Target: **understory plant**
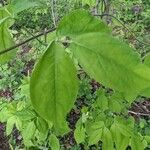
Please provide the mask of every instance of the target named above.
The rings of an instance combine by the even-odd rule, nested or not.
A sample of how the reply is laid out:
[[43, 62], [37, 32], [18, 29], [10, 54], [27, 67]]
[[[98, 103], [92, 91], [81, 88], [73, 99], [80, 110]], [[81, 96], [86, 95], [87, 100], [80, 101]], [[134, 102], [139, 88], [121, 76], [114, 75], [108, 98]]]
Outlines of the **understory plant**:
[[[110, 92], [105, 91], [105, 88], [101, 88], [96, 91], [96, 99], [91, 104], [91, 106], [85, 107], [83, 108], [81, 118], [78, 120], [74, 134], [75, 139], [78, 144], [84, 144], [86, 150], [90, 145], [97, 145], [97, 150], [100, 146], [104, 150], [123, 150], [127, 149], [138, 150], [143, 150], [149, 145], [150, 139], [150, 135], [143, 135], [137, 130], [134, 118], [128, 116], [128, 109], [133, 101], [139, 96], [150, 97], [150, 56], [146, 56], [143, 63], [140, 56], [131, 46], [112, 36], [111, 31], [107, 25], [102, 20], [92, 16], [89, 12], [81, 9], [72, 12], [64, 17], [60, 22], [55, 32], [56, 36], [49, 43], [48, 47], [35, 66], [30, 81], [30, 96], [31, 104], [37, 116], [39, 116], [41, 122], [45, 129], [44, 136], [46, 136], [50, 127], [50, 142], [52, 149], [56, 150], [60, 148], [57, 137], [65, 134], [70, 131], [66, 118], [67, 114], [73, 107], [79, 91], [79, 81], [77, 75], [79, 69], [84, 70], [88, 76], [103, 85], [105, 87], [113, 90]], [[2, 8], [0, 11], [0, 41], [2, 41], [0, 49], [0, 63], [4, 63], [16, 55], [16, 50], [4, 52], [3, 50], [15, 45], [8, 29], [12, 23], [7, 9]], [[15, 119], [16, 127], [24, 133], [25, 131], [20, 129], [20, 122], [16, 122], [16, 118], [6, 122], [8, 123]], [[31, 121], [27, 129], [35, 126], [35, 121]], [[12, 129], [12, 126], [7, 129], [8, 135]], [[24, 138], [24, 142], [32, 142], [28, 141]], [[30, 120], [34, 120], [31, 117]]]

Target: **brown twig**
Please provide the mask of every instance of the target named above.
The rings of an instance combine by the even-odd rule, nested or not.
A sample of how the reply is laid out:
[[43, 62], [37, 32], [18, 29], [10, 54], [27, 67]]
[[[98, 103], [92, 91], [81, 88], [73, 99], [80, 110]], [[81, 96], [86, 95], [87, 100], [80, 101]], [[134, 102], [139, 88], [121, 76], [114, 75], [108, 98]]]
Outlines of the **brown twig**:
[[150, 117], [150, 114], [142, 113], [140, 113], [132, 111], [128, 111], [128, 113], [138, 116], [141, 116]]

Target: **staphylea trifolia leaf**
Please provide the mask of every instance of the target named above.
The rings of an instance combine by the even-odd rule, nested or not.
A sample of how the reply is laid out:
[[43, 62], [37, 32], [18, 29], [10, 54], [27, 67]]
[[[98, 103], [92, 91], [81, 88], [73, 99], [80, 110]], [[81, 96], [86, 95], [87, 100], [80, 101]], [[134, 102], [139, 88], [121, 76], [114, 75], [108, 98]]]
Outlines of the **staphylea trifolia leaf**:
[[54, 126], [55, 133], [58, 134], [63, 134], [67, 132], [68, 131], [68, 127], [66, 121], [66, 115], [71, 108], [72, 108], [77, 95], [78, 89], [78, 83], [77, 79], [76, 70], [72, 61], [68, 55], [65, 51], [65, 50], [60, 44], [56, 42], [52, 42], [36, 66], [33, 72], [31, 79], [30, 90], [31, 100], [34, 107], [37, 112], [42, 117], [47, 120], [52, 122]]
[[103, 33], [85, 33], [72, 38], [72, 42], [69, 47], [73, 53], [74, 57], [77, 58], [80, 64], [83, 68], [90, 76], [90, 77], [95, 79], [107, 87], [109, 87], [117, 91], [124, 93], [125, 98], [129, 101], [132, 102], [133, 98], [134, 98], [140, 93], [142, 89], [149, 87], [150, 81], [150, 68], [145, 65], [142, 64], [139, 55], [131, 48], [126, 44], [118, 40], [107, 34]]
[[87, 11], [80, 9], [78, 10], [76, 10], [67, 15], [61, 20], [59, 25], [57, 29], [57, 36], [62, 37], [64, 36], [71, 37], [77, 36], [82, 34], [98, 32], [102, 33], [103, 32], [109, 33], [110, 31], [110, 30], [106, 24], [100, 20], [93, 16]]

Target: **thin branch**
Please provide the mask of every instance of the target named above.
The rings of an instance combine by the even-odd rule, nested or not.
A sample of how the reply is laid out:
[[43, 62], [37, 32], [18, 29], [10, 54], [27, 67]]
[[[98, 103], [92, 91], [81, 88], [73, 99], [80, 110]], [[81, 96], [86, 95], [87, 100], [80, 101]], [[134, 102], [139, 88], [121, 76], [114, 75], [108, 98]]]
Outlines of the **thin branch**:
[[0, 55], [1, 55], [10, 51], [14, 50], [14, 49], [23, 45], [26, 43], [27, 43], [35, 39], [36, 39], [41, 36], [45, 35], [45, 32], [47, 34], [56, 30], [56, 28], [51, 28], [53, 29], [50, 29], [44, 32], [37, 34], [37, 35], [30, 38], [24, 41], [13, 46], [2, 51], [0, 51]]
[[142, 44], [150, 46], [150, 43], [147, 43], [143, 42], [136, 38], [136, 36], [134, 32], [129, 29], [129, 28], [124, 25], [124, 23], [122, 23], [119, 19], [112, 15], [108, 14], [103, 14], [101, 15], [97, 14], [93, 16], [100, 16], [101, 17], [108, 16], [115, 19], [116, 20], [126, 29], [134, 36], [135, 40]]
[[142, 113], [140, 113], [132, 111], [128, 111], [128, 113], [138, 116], [143, 116], [150, 117], [150, 114]]
[[[34, 37], [34, 34], [29, 31], [29, 30], [24, 27], [22, 28], [33, 37]], [[47, 44], [42, 42], [42, 41], [37, 38], [39, 37], [34, 38], [40, 43], [45, 46], [47, 46]]]

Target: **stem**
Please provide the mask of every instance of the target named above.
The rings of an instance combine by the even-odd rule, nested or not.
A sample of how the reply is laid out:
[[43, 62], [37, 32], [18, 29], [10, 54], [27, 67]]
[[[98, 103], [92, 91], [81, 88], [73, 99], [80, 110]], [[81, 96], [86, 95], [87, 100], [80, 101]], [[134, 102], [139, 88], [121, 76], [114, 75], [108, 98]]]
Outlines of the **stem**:
[[145, 116], [150, 117], [150, 114], [142, 113], [140, 113], [132, 111], [128, 111], [128, 113], [138, 116]]

